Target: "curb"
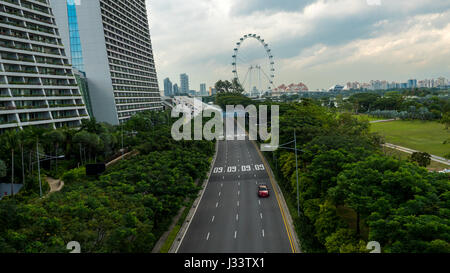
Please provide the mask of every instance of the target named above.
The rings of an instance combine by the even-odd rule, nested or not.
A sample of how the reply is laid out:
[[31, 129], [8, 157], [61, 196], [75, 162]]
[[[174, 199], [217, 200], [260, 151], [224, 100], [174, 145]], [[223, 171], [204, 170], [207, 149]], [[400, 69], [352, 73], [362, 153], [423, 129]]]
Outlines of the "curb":
[[[282, 209], [287, 219], [288, 226], [289, 232], [293, 238], [293, 242], [295, 249], [294, 253], [302, 253], [301, 247], [299, 241], [298, 236], [295, 230], [295, 226], [294, 226], [292, 217], [289, 209], [287, 205], [282, 191], [280, 187], [279, 186], [278, 181], [276, 180], [271, 167], [263, 153], [260, 150], [257, 142], [253, 140], [254, 141], [250, 141], [253, 143], [261, 158], [266, 167], [270, 172], [268, 173], [270, 178], [276, 183], [274, 183], [276, 188], [277, 189], [274, 189], [279, 196], [280, 201]], [[248, 131], [244, 128], [245, 131], [248, 136]], [[238, 126], [240, 125], [236, 122]]]
[[204, 181], [202, 185], [202, 189], [199, 195], [195, 201], [194, 202], [188, 214], [173, 243], [168, 252], [169, 253], [177, 253], [185, 236], [194, 217], [205, 191], [209, 181], [211, 175], [214, 168], [215, 163], [218, 153], [218, 149], [219, 141], [216, 141], [216, 149], [209, 172], [207, 177]]

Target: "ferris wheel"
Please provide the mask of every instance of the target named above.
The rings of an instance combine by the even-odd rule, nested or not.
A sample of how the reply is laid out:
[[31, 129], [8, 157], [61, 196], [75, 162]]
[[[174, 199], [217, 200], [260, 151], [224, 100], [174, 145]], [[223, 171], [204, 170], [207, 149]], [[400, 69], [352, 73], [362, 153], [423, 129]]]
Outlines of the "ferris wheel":
[[[275, 71], [274, 66], [274, 58], [268, 44], [261, 37], [256, 34], [249, 34], [243, 36], [236, 44], [236, 48], [234, 48], [233, 60], [232, 64], [234, 77], [242, 86], [247, 94], [260, 96], [266, 92], [271, 91], [274, 86]], [[247, 44], [251, 44], [252, 42], [253, 48], [251, 45], [247, 46]]]

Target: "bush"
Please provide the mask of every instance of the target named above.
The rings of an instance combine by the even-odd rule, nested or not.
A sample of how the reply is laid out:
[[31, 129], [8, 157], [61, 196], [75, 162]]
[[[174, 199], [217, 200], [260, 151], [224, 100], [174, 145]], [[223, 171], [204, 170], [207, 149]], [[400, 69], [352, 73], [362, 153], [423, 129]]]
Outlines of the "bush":
[[66, 184], [77, 182], [79, 182], [85, 179], [86, 177], [86, 169], [85, 167], [81, 167], [81, 168], [72, 169], [72, 170], [66, 172], [61, 178], [62, 181]]

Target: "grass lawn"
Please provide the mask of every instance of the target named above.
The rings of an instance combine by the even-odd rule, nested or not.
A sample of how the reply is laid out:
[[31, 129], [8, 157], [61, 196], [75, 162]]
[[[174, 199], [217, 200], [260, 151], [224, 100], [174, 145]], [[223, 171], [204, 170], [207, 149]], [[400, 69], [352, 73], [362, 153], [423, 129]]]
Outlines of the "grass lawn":
[[170, 249], [171, 248], [173, 243], [181, 228], [181, 226], [180, 225], [176, 225], [170, 233], [167, 239], [164, 244], [161, 248], [160, 253], [168, 253]]
[[380, 133], [380, 134], [385, 137], [386, 142], [427, 153], [443, 157], [450, 153], [450, 144], [443, 144], [445, 141], [450, 139], [450, 130], [445, 130], [444, 125], [437, 122], [407, 121], [392, 121], [394, 122], [376, 123], [371, 125], [371, 131]]

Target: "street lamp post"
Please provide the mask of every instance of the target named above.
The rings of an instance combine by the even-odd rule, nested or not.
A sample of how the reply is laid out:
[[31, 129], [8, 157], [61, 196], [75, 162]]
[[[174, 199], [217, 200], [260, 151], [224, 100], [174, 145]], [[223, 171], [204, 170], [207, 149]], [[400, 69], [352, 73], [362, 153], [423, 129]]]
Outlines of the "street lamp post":
[[[294, 130], [294, 140], [291, 141], [287, 143], [279, 145], [277, 148], [280, 149], [294, 150], [295, 152], [296, 171], [296, 175], [297, 193], [297, 204], [298, 216], [300, 216], [299, 194], [299, 181], [298, 162], [298, 151], [303, 151], [299, 149], [297, 149], [296, 130]], [[283, 147], [290, 144], [294, 143], [294, 148], [288, 147]]]
[[122, 146], [121, 144], [122, 148], [122, 160], [124, 156], [124, 133], [123, 128], [123, 124], [122, 122], [121, 129], [121, 138]]
[[39, 144], [37, 140], [36, 145], [36, 156], [38, 167], [38, 176], [39, 180], [40, 194], [41, 199], [42, 197], [42, 187], [40, 171], [40, 165], [39, 148]]

